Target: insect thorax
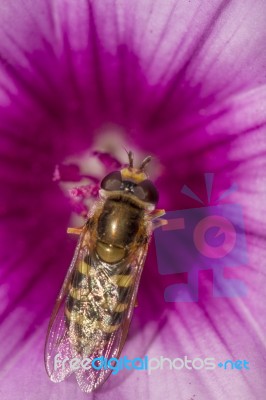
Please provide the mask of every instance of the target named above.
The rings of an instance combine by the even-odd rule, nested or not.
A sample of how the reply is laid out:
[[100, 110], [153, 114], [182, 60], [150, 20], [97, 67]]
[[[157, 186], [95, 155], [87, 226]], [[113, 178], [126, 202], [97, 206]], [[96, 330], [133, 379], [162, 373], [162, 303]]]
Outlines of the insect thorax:
[[99, 257], [104, 261], [108, 263], [116, 263], [127, 257], [127, 252], [131, 244], [133, 244], [140, 228], [144, 213], [142, 209], [122, 197], [119, 199], [107, 199], [103, 207], [101, 215], [99, 217], [97, 229], [97, 234], [96, 251]]

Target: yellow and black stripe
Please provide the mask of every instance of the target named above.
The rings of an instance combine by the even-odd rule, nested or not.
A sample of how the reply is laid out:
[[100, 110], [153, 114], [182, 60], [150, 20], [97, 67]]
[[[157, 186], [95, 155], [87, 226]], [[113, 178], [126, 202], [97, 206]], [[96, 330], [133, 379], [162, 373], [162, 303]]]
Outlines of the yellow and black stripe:
[[[91, 286], [94, 278], [90, 275], [91, 267], [88, 256], [82, 261], [80, 262], [71, 282], [68, 296], [66, 301], [65, 312], [66, 325], [69, 328], [71, 321], [79, 340], [84, 340], [85, 336], [84, 332], [86, 332], [85, 325], [91, 325], [92, 331], [91, 337], [86, 338], [88, 341], [93, 339], [93, 334], [96, 330], [100, 330], [105, 333], [105, 340], [107, 340], [114, 332], [118, 330], [127, 311], [134, 284], [130, 266], [119, 273], [115, 273], [115, 267], [110, 274], [110, 280], [108, 284], [112, 281], [112, 286], [117, 286], [117, 302], [111, 313], [107, 306], [106, 312], [99, 313], [98, 316], [95, 308], [91, 307], [87, 303], [86, 315], [79, 313], [91, 291]], [[108, 303], [108, 290], [106, 293], [106, 303]]]
[[[86, 289], [90, 288], [90, 271], [91, 267], [89, 263], [89, 257], [85, 256], [84, 260], [79, 263], [77, 270], [76, 270], [70, 283], [69, 292], [66, 300], [65, 313], [65, 318], [68, 329], [70, 325], [70, 320], [74, 321], [76, 328], [75, 331], [81, 332], [80, 326], [76, 326], [77, 325], [82, 325], [82, 321], [80, 317], [76, 314], [81, 308], [81, 303], [86, 297]], [[87, 295], [90, 294], [87, 289]]]
[[133, 277], [130, 273], [130, 269], [127, 269], [124, 274], [120, 273], [120, 274], [113, 275], [110, 277], [113, 283], [117, 285], [118, 295], [118, 301], [111, 316], [110, 321], [110, 326], [108, 330], [105, 326], [103, 331], [108, 332], [111, 330], [113, 332], [119, 328], [124, 317], [128, 309], [129, 303], [133, 289]]

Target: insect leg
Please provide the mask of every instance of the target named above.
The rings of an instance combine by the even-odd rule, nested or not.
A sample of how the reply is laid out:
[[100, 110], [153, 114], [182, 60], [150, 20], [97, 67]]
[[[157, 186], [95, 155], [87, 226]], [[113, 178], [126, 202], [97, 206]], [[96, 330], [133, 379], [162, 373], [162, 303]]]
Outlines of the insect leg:
[[152, 220], [160, 217], [164, 215], [165, 214], [165, 210], [163, 209], [157, 209], [155, 210], [150, 213], [150, 217]]
[[[80, 235], [82, 232], [84, 228], [84, 226], [80, 227], [77, 228], [75, 227], [70, 227], [67, 229], [67, 233], [70, 234]], [[93, 222], [91, 218], [88, 218], [85, 225], [88, 229], [92, 227]]]
[[159, 219], [157, 220], [152, 222], [152, 229], [154, 230], [164, 225], [167, 225], [168, 223], [169, 222], [165, 219]]
[[70, 234], [80, 235], [82, 233], [83, 229], [83, 227], [77, 228], [73, 228], [69, 227], [68, 229], [67, 227], [67, 233]]

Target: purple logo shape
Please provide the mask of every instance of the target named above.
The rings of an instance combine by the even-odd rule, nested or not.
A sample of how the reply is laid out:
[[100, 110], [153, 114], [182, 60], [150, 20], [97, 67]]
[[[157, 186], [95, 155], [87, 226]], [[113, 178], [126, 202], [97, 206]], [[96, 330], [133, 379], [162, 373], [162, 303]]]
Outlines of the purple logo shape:
[[[236, 231], [232, 223], [227, 219], [222, 216], [218, 215], [212, 215], [204, 218], [199, 222], [195, 228], [193, 233], [193, 237], [194, 243], [198, 251], [207, 257], [215, 259], [223, 257], [227, 255], [234, 248], [236, 241]], [[218, 234], [218, 240], [220, 237], [220, 244], [215, 245], [215, 240], [217, 237]], [[216, 232], [212, 237], [211, 236], [209, 242], [207, 239], [211, 232]]]
[[[188, 284], [180, 283], [169, 285], [165, 290], [164, 297], [166, 302], [194, 302], [198, 300], [198, 280], [199, 270], [213, 270], [213, 297], [234, 297], [245, 296], [247, 291], [243, 281], [236, 279], [224, 278], [223, 267], [239, 267], [247, 264], [247, 257], [242, 210], [241, 206], [237, 204], [224, 204], [205, 206], [201, 199], [185, 185], [181, 191], [188, 196], [200, 202], [203, 206], [198, 208], [166, 212], [166, 218], [169, 223], [156, 230], [154, 234], [155, 238], [157, 257], [159, 273], [163, 275], [169, 275], [187, 272], [188, 276]], [[205, 179], [208, 201], [210, 203], [213, 178], [213, 174], [205, 174]], [[236, 186], [234, 185], [221, 195], [218, 201], [236, 190]]]

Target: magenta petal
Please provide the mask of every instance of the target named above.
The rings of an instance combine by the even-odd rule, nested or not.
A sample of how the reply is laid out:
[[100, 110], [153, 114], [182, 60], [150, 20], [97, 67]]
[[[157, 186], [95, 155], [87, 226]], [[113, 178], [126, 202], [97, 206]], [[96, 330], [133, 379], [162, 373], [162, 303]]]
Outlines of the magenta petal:
[[[23, 399], [119, 398], [182, 399], [262, 399], [265, 391], [263, 371], [265, 356], [265, 306], [262, 299], [265, 283], [265, 179], [266, 35], [265, 21], [266, 5], [264, 1], [189, 2], [142, 0], [132, 2], [116, 1], [54, 0], [13, 2], [2, 0], [0, 18], [0, 167], [1, 190], [0, 203], [1, 354], [1, 393], [6, 400]], [[238, 188], [229, 199], [243, 208], [248, 257], [247, 265], [225, 271], [228, 277], [242, 280], [248, 288], [247, 296], [239, 298], [216, 298], [212, 296], [212, 277], [210, 271], [203, 271], [199, 277], [199, 302], [165, 303], [163, 294], [169, 284], [185, 281], [186, 275], [163, 276], [159, 273], [154, 240], [151, 245], [140, 288], [139, 299], [124, 354], [132, 358], [147, 355], [151, 357], [213, 357], [217, 360], [250, 360], [250, 370], [156, 370], [149, 375], [144, 371], [123, 371], [111, 377], [96, 396], [82, 394], [73, 378], [56, 386], [45, 375], [43, 363], [43, 348], [49, 315], [73, 253], [75, 240], [66, 236], [72, 204], [59, 187], [57, 179], [74, 182], [73, 187], [92, 188], [100, 175], [94, 171], [84, 172], [68, 160], [69, 155], [81, 157], [89, 149], [106, 170], [116, 169], [127, 160], [124, 149], [135, 149], [136, 156], [153, 154], [160, 197], [159, 207], [169, 210], [180, 210], [198, 207], [198, 202], [183, 195], [181, 189], [185, 184], [206, 201], [203, 173], [214, 173], [213, 195], [216, 199], [235, 182]], [[104, 132], [116, 128], [121, 134], [121, 143], [102, 139]], [[93, 186], [78, 184], [85, 176]], [[85, 193], [78, 192], [79, 201]]]

